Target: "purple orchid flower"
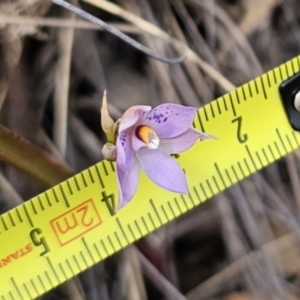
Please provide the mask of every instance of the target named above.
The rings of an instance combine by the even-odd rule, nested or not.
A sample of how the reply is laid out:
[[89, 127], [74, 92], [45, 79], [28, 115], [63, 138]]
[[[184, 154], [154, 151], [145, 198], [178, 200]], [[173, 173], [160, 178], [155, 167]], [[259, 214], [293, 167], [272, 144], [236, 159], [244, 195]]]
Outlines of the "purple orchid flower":
[[213, 137], [207, 134], [199, 132], [191, 128], [192, 123], [198, 108], [184, 106], [176, 104], [162, 104], [152, 110], [150, 106], [134, 106], [128, 109], [118, 121], [119, 126], [116, 144], [117, 156], [116, 161], [119, 192], [119, 202], [118, 209], [122, 208], [132, 199], [137, 190], [141, 168], [153, 182], [161, 187], [170, 191], [184, 194], [188, 193], [187, 181], [184, 173], [180, 166], [170, 155], [180, 153], [185, 151], [192, 147], [199, 138], [203, 140], [208, 139]]

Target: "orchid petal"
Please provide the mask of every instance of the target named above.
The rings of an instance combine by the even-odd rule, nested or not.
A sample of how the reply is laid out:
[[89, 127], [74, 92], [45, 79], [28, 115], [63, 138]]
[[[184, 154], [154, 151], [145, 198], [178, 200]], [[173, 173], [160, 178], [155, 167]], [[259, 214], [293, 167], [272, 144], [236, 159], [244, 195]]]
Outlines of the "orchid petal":
[[120, 125], [119, 126], [119, 133], [129, 129], [135, 125], [139, 120], [142, 116], [146, 116], [151, 109], [151, 106], [144, 106], [140, 105], [142, 106], [133, 106], [126, 110], [122, 116], [118, 121]]
[[117, 150], [117, 164], [120, 168], [127, 169], [130, 164], [131, 164], [134, 157], [134, 151], [132, 147], [131, 141], [131, 137], [130, 136], [125, 134], [126, 133], [120, 133], [117, 138], [116, 146]]
[[144, 124], [150, 126], [157, 134], [161, 138], [171, 138], [180, 135], [186, 131], [191, 126], [198, 108], [190, 107], [186, 107], [181, 105], [168, 103], [160, 105], [152, 110], [145, 118]]
[[184, 172], [174, 159], [160, 149], [155, 149], [141, 148], [136, 154], [142, 168], [150, 179], [155, 183], [163, 188], [173, 192], [184, 193], [188, 193], [187, 183]]
[[129, 168], [124, 169], [122, 168], [117, 164], [117, 173], [119, 192], [119, 199], [118, 206], [117, 210], [123, 207], [132, 199], [136, 192], [138, 186], [140, 173], [140, 167], [139, 163], [135, 157], [134, 158]]
[[165, 152], [168, 154], [175, 154], [179, 153], [184, 152], [193, 146], [197, 140], [203, 140], [211, 138], [212, 139], [213, 137], [205, 133], [199, 132], [191, 128], [190, 127], [187, 131], [176, 137], [168, 139], [161, 139], [160, 142], [160, 148]]

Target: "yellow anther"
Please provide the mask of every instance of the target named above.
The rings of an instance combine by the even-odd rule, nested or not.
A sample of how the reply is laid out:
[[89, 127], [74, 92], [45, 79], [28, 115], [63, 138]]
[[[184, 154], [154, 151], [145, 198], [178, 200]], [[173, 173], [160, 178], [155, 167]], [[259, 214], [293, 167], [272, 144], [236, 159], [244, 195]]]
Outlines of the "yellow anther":
[[159, 145], [160, 140], [155, 131], [150, 127], [146, 125], [142, 125], [137, 127], [136, 132], [137, 137], [147, 145], [149, 149], [157, 149]]

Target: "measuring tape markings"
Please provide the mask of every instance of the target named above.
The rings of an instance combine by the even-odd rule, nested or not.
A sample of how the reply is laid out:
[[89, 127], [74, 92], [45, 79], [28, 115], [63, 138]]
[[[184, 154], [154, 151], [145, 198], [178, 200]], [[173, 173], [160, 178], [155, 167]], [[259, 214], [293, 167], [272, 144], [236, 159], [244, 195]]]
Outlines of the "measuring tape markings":
[[[33, 206], [33, 211], [35, 211], [34, 206]], [[57, 199], [57, 196], [55, 196], [55, 199]], [[77, 181], [75, 180], [75, 181]], [[105, 165], [104, 165], [105, 166]], [[75, 179], [76, 179], [76, 178]], [[55, 193], [54, 193], [55, 194]]]
[[[115, 215], [114, 210], [117, 192], [114, 164], [104, 161], [77, 175], [9, 212], [0, 217], [0, 240], [2, 246], [0, 250], [0, 299], [31, 299], [42, 294], [156, 229], [230, 186], [299, 147], [300, 138], [298, 133], [292, 130], [283, 111], [278, 92], [279, 83], [300, 70], [298, 57], [201, 108], [198, 112], [194, 122], [195, 127], [203, 131], [216, 135], [220, 140], [199, 143], [187, 152], [179, 155], [178, 160], [186, 172], [190, 189], [190, 195], [172, 194], [157, 187], [142, 175], [141, 183], [135, 200]], [[203, 170], [203, 174], [199, 173], [198, 169]], [[270, 119], [265, 117], [270, 114]]]

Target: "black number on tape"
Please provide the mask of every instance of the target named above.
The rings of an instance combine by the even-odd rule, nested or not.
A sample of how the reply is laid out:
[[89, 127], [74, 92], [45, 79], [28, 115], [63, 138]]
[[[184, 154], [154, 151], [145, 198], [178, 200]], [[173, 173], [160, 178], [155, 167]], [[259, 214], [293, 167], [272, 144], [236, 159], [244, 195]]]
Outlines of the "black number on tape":
[[246, 134], [242, 134], [241, 130], [242, 124], [242, 117], [240, 117], [242, 116], [238, 117], [232, 120], [232, 124], [233, 123], [237, 122], [237, 138], [240, 143], [245, 143], [248, 139], [248, 135]]
[[103, 198], [101, 200], [103, 203], [104, 201], [108, 209], [111, 216], [115, 215], [116, 213], [114, 209], [115, 209], [115, 198], [114, 194], [106, 195], [106, 192], [104, 191], [102, 192], [102, 196]]
[[44, 248], [44, 250], [41, 254], [40, 252], [40, 256], [42, 256], [50, 252], [50, 249], [48, 245], [44, 236], [39, 236], [43, 234], [42, 230], [38, 227], [31, 230], [30, 235], [32, 241], [35, 246], [43, 246]]

